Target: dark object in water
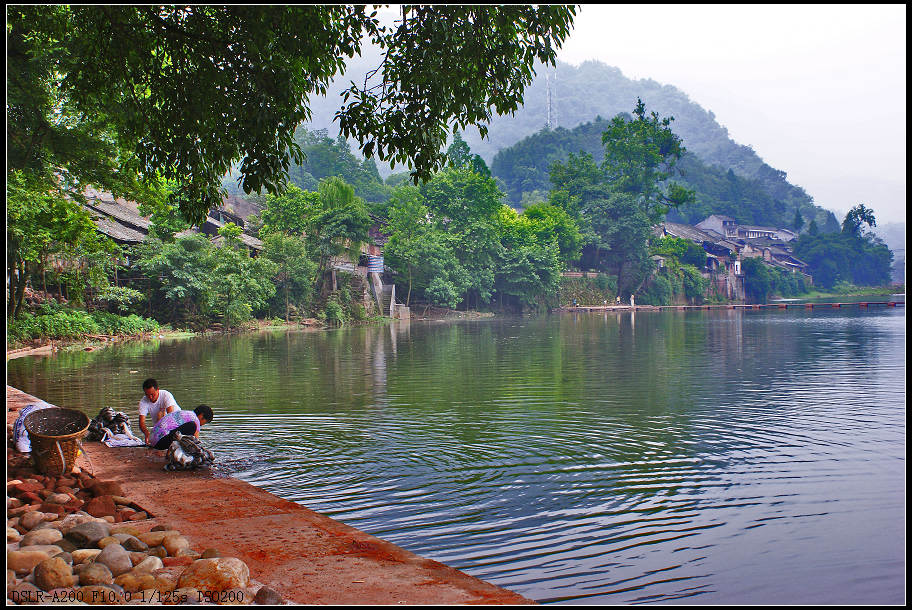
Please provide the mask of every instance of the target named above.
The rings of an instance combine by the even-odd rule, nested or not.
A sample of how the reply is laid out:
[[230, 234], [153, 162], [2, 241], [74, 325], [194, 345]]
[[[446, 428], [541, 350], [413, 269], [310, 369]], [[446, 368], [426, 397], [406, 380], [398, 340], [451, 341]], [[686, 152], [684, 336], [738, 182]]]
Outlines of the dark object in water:
[[176, 439], [171, 444], [167, 452], [167, 462], [164, 469], [169, 471], [194, 469], [212, 464], [214, 460], [213, 454], [203, 446], [197, 438], [191, 435], [183, 435], [176, 431]]

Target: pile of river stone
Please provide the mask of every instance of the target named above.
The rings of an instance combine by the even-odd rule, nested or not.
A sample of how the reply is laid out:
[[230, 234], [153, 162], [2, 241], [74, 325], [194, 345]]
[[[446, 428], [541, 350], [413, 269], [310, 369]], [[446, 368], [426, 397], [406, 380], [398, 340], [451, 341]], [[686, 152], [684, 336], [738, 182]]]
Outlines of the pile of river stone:
[[[74, 600], [89, 603], [146, 603], [157, 604], [190, 603], [283, 603], [278, 593], [251, 580], [248, 567], [241, 559], [219, 556], [217, 549], [193, 550], [187, 538], [178, 531], [156, 526], [147, 531], [131, 517], [143, 511], [125, 512], [132, 503], [114, 491], [120, 491], [116, 482], [93, 481], [82, 473], [72, 479], [56, 478], [29, 473], [27, 477], [7, 480], [7, 598], [14, 603], [57, 603]], [[105, 505], [100, 509], [92, 503], [100, 498]], [[90, 497], [80, 492], [91, 489]]]

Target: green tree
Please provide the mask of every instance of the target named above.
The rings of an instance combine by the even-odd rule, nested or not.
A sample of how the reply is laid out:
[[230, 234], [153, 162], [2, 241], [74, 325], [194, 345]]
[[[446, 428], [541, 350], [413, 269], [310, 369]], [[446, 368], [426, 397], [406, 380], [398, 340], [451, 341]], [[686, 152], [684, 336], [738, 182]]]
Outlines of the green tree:
[[290, 310], [292, 305], [301, 306], [307, 304], [313, 288], [312, 280], [315, 270], [315, 264], [311, 259], [307, 251], [305, 239], [298, 235], [290, 235], [280, 232], [273, 232], [264, 236], [264, 256], [275, 264], [276, 271], [273, 279], [277, 289], [283, 295], [286, 324], [290, 319]]
[[279, 195], [266, 194], [266, 208], [259, 214], [262, 225], [260, 229], [261, 233], [279, 232], [291, 235], [303, 235], [308, 223], [307, 214], [320, 206], [318, 193], [305, 191], [295, 185], [289, 185], [285, 192]]
[[636, 196], [637, 204], [641, 205], [652, 223], [658, 222], [671, 209], [694, 201], [694, 192], [667, 180], [673, 175], [675, 164], [685, 151], [682, 141], [670, 128], [673, 117], [659, 118], [658, 114], [653, 111], [647, 119], [645, 104], [638, 98], [633, 120], [628, 120], [621, 116], [616, 116], [601, 137], [605, 148], [605, 158], [603, 165], [608, 181], [618, 190]]
[[769, 271], [767, 266], [760, 257], [743, 259], [741, 265], [744, 275], [744, 287], [747, 298], [754, 303], [765, 303], [774, 286], [774, 279]]
[[[198, 222], [222, 200], [221, 179], [238, 159], [243, 191], [280, 191], [291, 162], [302, 160], [293, 136], [295, 126], [310, 117], [309, 97], [325, 93], [328, 83], [368, 40], [383, 50], [383, 62], [363, 84], [352, 84], [337, 116], [343, 136], [357, 139], [364, 156], [413, 165], [416, 178], [425, 179], [444, 162], [441, 147], [450, 125], [478, 124], [483, 134], [492, 115], [515, 111], [534, 75], [534, 62], [554, 63], [557, 50], [569, 32], [576, 8], [563, 6], [404, 6], [397, 27], [382, 26], [374, 11], [355, 5], [305, 6], [120, 6], [10, 6], [7, 20], [9, 83], [14, 83], [13, 112], [8, 111], [13, 168], [22, 169], [41, 162], [78, 178], [72, 184], [94, 184], [97, 178], [153, 181], [159, 177], [179, 183], [171, 198], [188, 221]], [[74, 111], [67, 114], [104, 149], [104, 155], [84, 155], [92, 164], [100, 159], [110, 168], [96, 174], [66, 152], [67, 147], [46, 133], [74, 133], [47, 120], [57, 91]]]
[[267, 257], [251, 258], [240, 240], [241, 228], [229, 222], [219, 229], [219, 235], [225, 240], [214, 255], [216, 259], [212, 281], [211, 304], [216, 313], [221, 313], [224, 321], [225, 328], [229, 330], [232, 324], [248, 320], [253, 312], [264, 308], [277, 289], [270, 279], [278, 273], [278, 265]]
[[316, 260], [316, 281], [318, 294], [322, 290], [324, 277], [329, 268], [332, 258], [347, 252], [351, 259], [357, 260], [360, 245], [366, 241], [372, 221], [364, 201], [355, 195], [353, 188], [338, 177], [331, 177], [320, 182], [317, 197], [312, 199], [312, 204], [305, 212], [305, 225], [304, 229], [308, 250]]
[[863, 205], [865, 204], [859, 204], [851, 209], [846, 215], [842, 224], [842, 232], [847, 235], [855, 237], [860, 237], [862, 224], [867, 224], [872, 229], [876, 224], [873, 210]]
[[796, 208], [795, 215], [792, 225], [792, 227], [796, 232], [800, 230], [804, 225], [804, 219], [799, 209]]
[[[7, 318], [16, 318], [22, 311], [24, 292], [29, 276], [40, 272], [43, 276], [48, 258], [53, 255], [63, 258], [70, 268], [69, 274], [81, 282], [84, 276], [79, 260], [101, 254], [101, 262], [112, 262], [115, 246], [111, 241], [99, 234], [88, 212], [56, 189], [47, 189], [47, 182], [32, 172], [13, 170], [8, 173], [7, 194], [7, 259], [8, 297]], [[101, 283], [105, 279], [94, 274], [102, 267], [84, 265], [94, 283]]]

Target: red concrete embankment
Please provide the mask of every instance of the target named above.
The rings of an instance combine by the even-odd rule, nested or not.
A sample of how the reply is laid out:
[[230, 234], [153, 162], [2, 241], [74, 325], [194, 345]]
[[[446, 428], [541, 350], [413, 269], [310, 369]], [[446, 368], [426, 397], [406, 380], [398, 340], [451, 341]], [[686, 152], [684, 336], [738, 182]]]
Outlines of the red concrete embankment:
[[[235, 556], [246, 562], [254, 579], [279, 591], [287, 601], [304, 604], [525, 604], [534, 603], [517, 594], [478, 579], [443, 564], [420, 556], [239, 480], [214, 477], [206, 471], [164, 472], [164, 458], [148, 448], [110, 448], [98, 443], [84, 443], [89, 459], [78, 464], [101, 479], [119, 481], [126, 496], [155, 517], [136, 525], [163, 525], [180, 531], [196, 549], [217, 548], [222, 556]], [[17, 410], [37, 399], [7, 385], [7, 423], [14, 422]]]

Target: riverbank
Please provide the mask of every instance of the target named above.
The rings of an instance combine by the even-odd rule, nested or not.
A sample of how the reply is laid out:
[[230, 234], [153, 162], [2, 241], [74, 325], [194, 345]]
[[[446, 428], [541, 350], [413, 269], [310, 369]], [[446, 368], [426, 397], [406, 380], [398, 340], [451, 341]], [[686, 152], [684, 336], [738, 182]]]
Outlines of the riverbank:
[[[163, 471], [164, 458], [145, 448], [111, 448], [99, 443], [85, 443], [86, 456], [77, 465], [99, 479], [118, 482], [124, 495], [151, 518], [133, 523], [147, 532], [155, 527], [181, 531], [194, 548], [217, 548], [222, 556], [240, 558], [249, 568], [251, 578], [279, 592], [286, 601], [301, 604], [530, 604], [530, 600], [430, 559], [422, 558], [401, 548], [239, 480], [215, 477], [210, 471], [170, 472]], [[12, 424], [19, 409], [39, 399], [7, 385], [7, 422]]]

